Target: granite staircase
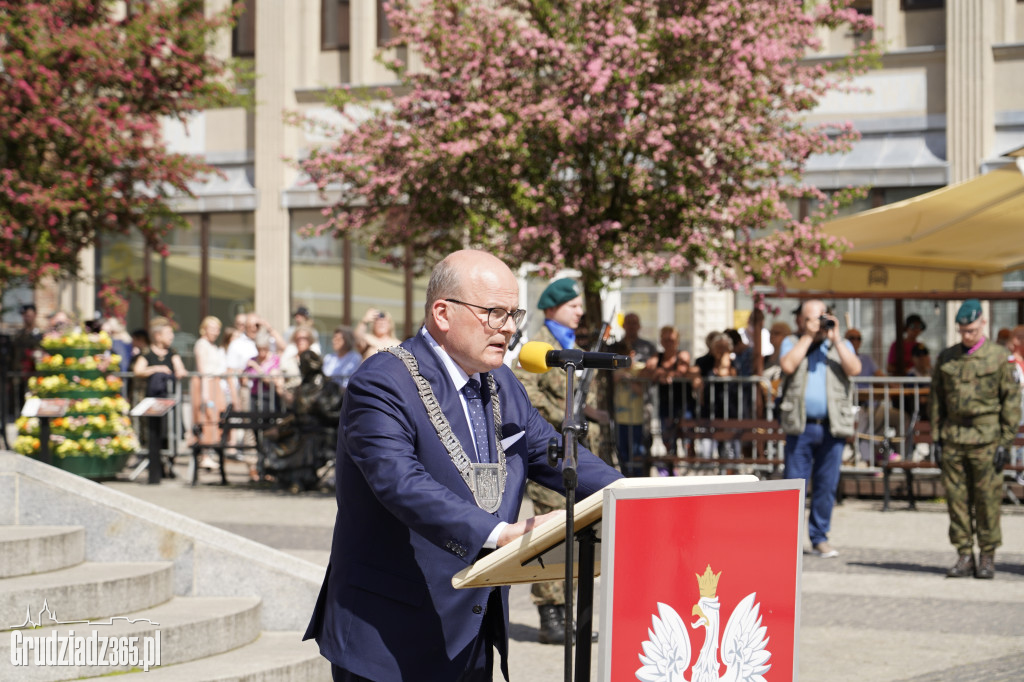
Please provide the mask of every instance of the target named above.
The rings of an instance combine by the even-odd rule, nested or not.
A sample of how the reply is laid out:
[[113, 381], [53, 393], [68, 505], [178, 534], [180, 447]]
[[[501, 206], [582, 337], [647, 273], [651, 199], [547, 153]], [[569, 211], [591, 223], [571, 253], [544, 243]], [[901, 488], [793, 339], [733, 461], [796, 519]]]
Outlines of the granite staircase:
[[[26, 666], [11, 667], [12, 678], [27, 682], [75, 679], [135, 670], [147, 680], [210, 680], [283, 681], [329, 680], [331, 675], [315, 648], [300, 644], [301, 633], [262, 631], [260, 621], [261, 600], [257, 597], [182, 597], [173, 595], [173, 564], [169, 562], [85, 562], [83, 527], [29, 526], [4, 526], [0, 528], [0, 614], [20, 613], [24, 618], [0, 624], [0, 661], [10, 665], [14, 630], [45, 640], [54, 632], [65, 635], [70, 631], [83, 635], [94, 630], [108, 637], [154, 638], [159, 631], [160, 665], [142, 673], [141, 666], [34, 665], [34, 651], [28, 651]], [[73, 622], [90, 620], [94, 625]]]
[[[27, 682], [89, 678], [118, 673], [118, 679], [188, 681], [305, 682], [331, 679], [330, 667], [312, 642], [301, 642], [301, 623], [310, 613], [309, 590], [297, 596], [280, 576], [266, 577], [267, 565], [299, 560], [289, 557], [259, 556], [276, 551], [209, 527], [205, 543], [194, 537], [185, 543], [176, 533], [148, 539], [139, 534], [137, 547], [126, 543], [119, 551], [109, 546], [123, 541], [108, 522], [102, 530], [87, 522], [82, 525], [54, 525], [21, 516], [18, 523], [0, 526], [0, 679]], [[141, 660], [118, 665], [74, 664], [55, 665], [42, 652], [36, 666], [39, 641], [58, 640], [72, 632], [79, 639], [96, 635], [125, 642], [121, 637], [137, 637]], [[207, 575], [227, 569], [236, 573], [211, 580]], [[158, 546], [156, 561], [145, 548], [149, 543]], [[159, 640], [159, 665], [145, 666], [151, 663]], [[231, 543], [238, 543], [238, 552], [249, 557], [231, 555]], [[229, 552], [205, 548], [218, 542]], [[118, 523], [131, 529], [134, 524], [123, 518]], [[15, 492], [31, 491], [31, 486], [21, 485]]]

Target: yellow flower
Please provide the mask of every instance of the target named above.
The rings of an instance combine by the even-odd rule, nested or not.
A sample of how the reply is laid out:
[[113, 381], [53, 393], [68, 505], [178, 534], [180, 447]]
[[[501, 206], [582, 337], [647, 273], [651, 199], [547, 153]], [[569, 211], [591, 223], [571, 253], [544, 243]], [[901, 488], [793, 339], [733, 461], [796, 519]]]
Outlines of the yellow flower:
[[40, 442], [38, 438], [26, 435], [19, 435], [15, 441], [14, 446], [15, 453], [24, 454], [31, 454], [38, 450], [40, 446]]

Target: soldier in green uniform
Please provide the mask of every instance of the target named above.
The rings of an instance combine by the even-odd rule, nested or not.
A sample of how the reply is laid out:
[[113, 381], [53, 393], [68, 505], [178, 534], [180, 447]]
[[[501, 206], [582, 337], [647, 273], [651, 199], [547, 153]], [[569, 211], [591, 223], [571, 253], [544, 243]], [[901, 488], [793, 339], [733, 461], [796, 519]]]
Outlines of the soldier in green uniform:
[[[1002, 472], [1020, 420], [1020, 394], [1004, 349], [983, 337], [985, 322], [978, 299], [969, 299], [962, 304], [955, 318], [962, 341], [939, 354], [933, 371], [930, 413], [935, 445], [935, 455], [940, 464], [950, 519], [949, 537], [959, 554], [958, 562], [947, 572], [947, 577], [965, 577], [973, 574], [976, 578], [992, 579], [995, 573], [994, 553], [1001, 543], [1000, 508], [1002, 497]], [[973, 551], [975, 533], [979, 549], [979, 560], [975, 562]]]
[[[547, 343], [557, 349], [576, 348], [575, 333], [583, 314], [583, 301], [578, 283], [571, 279], [563, 278], [551, 282], [542, 293], [537, 307], [545, 313], [545, 324], [530, 340]], [[545, 419], [557, 429], [561, 430], [565, 414], [566, 377], [564, 371], [551, 371], [541, 374], [534, 374], [517, 367], [514, 371], [523, 384], [533, 405]], [[563, 644], [566, 622], [564, 589], [561, 580], [532, 584], [531, 597], [540, 614], [539, 643]], [[559, 493], [528, 480], [526, 492], [533, 504], [536, 515], [565, 508], [565, 497]], [[589, 399], [583, 414], [590, 419], [607, 422], [608, 415], [594, 408]]]

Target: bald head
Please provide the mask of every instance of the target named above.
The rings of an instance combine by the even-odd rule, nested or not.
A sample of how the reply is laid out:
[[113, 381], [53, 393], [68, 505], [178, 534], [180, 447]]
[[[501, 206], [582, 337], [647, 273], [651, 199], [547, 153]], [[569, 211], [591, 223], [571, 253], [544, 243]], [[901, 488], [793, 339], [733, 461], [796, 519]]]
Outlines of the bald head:
[[826, 306], [823, 301], [815, 299], [810, 299], [803, 302], [798, 311], [796, 317], [797, 328], [801, 334], [807, 333], [813, 335], [819, 335], [819, 331], [824, 332], [820, 327], [819, 321], [821, 316], [825, 314], [826, 310]]
[[501, 260], [486, 252], [477, 250], [462, 250], [450, 254], [434, 268], [427, 288], [425, 326], [436, 342], [469, 374], [491, 370], [501, 365], [509, 339], [517, 328], [510, 314], [500, 329], [490, 328], [488, 309], [497, 308], [510, 312], [517, 310], [519, 297], [518, 282], [510, 269]]
[[474, 283], [494, 277], [505, 277], [514, 282], [515, 276], [504, 262], [487, 252], [467, 249], [454, 252], [450, 254], [434, 267], [427, 287], [425, 317], [429, 321], [433, 305], [436, 301], [448, 298], [460, 298], [473, 290]]

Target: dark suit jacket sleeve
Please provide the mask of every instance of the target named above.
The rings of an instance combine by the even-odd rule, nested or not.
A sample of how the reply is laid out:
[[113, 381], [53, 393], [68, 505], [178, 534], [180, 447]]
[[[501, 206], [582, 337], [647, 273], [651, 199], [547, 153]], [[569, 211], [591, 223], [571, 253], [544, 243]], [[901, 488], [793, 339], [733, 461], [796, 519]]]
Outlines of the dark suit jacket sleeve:
[[[528, 411], [525, 436], [528, 440], [528, 477], [544, 486], [565, 494], [561, 469], [549, 466], [547, 459], [547, 444], [551, 438], [557, 438], [560, 443], [563, 437], [537, 410], [531, 407]], [[578, 446], [578, 484], [576, 499], [580, 500], [598, 491], [612, 482], [623, 477], [620, 473], [584, 447]], [[510, 383], [506, 392], [516, 394], [516, 400], [529, 401], [527, 391], [519, 380], [513, 377], [514, 381]]]
[[349, 455], [380, 503], [402, 523], [434, 544], [451, 551], [453, 544], [466, 548], [461, 557], [467, 564], [472, 562], [499, 520], [481, 509], [463, 494], [456, 494], [453, 489], [459, 486], [468, 491], [434, 433], [418, 435], [438, 441], [429, 448], [417, 443], [417, 429], [413, 423], [412, 411], [425, 412], [408, 372], [399, 360], [388, 354], [379, 354], [366, 361], [372, 364], [354, 375], [345, 398], [353, 406], [343, 427]]

